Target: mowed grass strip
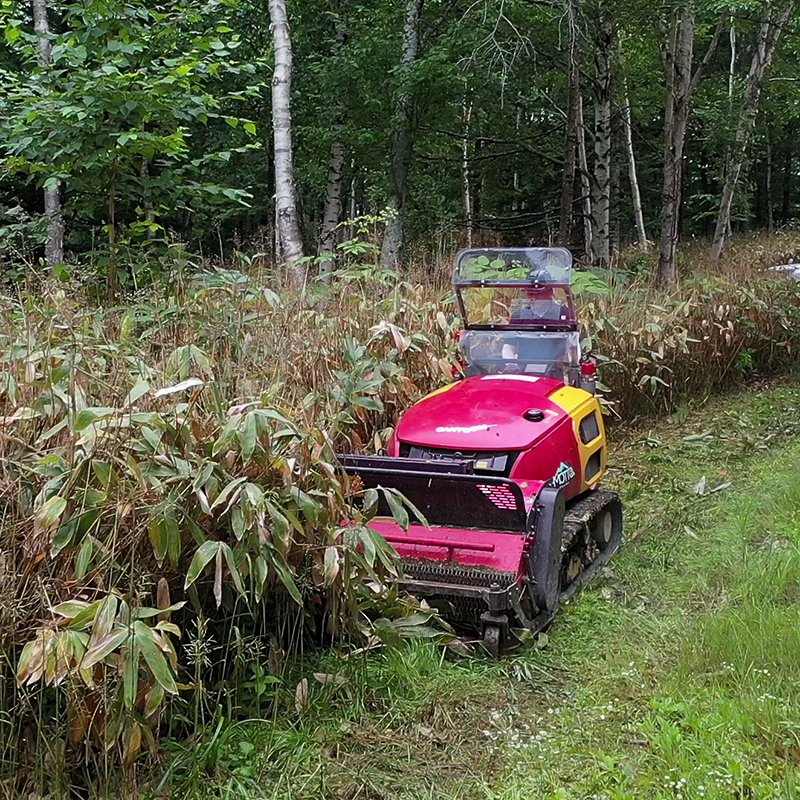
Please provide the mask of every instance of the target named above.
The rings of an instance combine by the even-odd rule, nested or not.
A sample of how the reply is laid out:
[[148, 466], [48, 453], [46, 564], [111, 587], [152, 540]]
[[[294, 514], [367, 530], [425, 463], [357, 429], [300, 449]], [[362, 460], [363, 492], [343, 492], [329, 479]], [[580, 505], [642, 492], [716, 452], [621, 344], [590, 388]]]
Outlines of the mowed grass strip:
[[526, 722], [533, 735], [516, 723], [505, 736], [504, 768], [485, 782], [482, 797], [494, 800], [518, 798], [700, 799], [795, 798], [800, 758], [800, 443], [796, 438], [800, 391], [785, 387], [718, 400], [704, 410], [680, 414], [649, 432], [632, 434], [618, 455], [616, 482], [626, 498], [628, 544], [606, 579], [584, 592], [552, 628], [546, 658], [561, 669], [565, 681], [546, 712]]

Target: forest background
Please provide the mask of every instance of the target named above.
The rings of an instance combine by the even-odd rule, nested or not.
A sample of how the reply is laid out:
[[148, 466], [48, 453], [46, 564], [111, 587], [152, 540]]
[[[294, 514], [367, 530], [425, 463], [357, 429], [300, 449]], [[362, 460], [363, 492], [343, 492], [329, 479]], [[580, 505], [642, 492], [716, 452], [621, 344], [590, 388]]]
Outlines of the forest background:
[[44, 256], [48, 265], [95, 284], [98, 271], [112, 295], [119, 286], [143, 285], [159, 271], [158, 260], [178, 243], [205, 258], [225, 260], [238, 250], [272, 265], [308, 258], [292, 273], [296, 286], [327, 274], [339, 244], [354, 233], [341, 222], [362, 218], [374, 221], [384, 268], [427, 262], [464, 244], [560, 244], [572, 247], [588, 263], [606, 267], [622, 246], [655, 242], [659, 260], [653, 271], [664, 286], [676, 282], [676, 244], [684, 237], [710, 236], [716, 260], [730, 232], [790, 226], [796, 213], [797, 43], [791, 4], [704, 2], [691, 4], [518, 1], [371, 3], [210, 2], [204, 5], [128, 3], [114, 10], [103, 3], [47, 4], [41, 0], [29, 6], [4, 1], [2, 144], [6, 157], [0, 192], [5, 273], [12, 280]]

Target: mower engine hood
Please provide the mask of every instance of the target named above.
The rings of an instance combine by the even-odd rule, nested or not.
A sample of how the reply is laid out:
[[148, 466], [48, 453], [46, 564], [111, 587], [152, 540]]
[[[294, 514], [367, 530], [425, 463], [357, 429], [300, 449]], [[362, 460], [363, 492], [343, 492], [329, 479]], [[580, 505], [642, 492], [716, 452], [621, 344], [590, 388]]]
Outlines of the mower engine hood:
[[[493, 451], [526, 450], [568, 415], [561, 407], [549, 399], [549, 395], [563, 387], [563, 382], [549, 378], [516, 374], [501, 374], [470, 377], [433, 392], [406, 411], [399, 421], [395, 434], [397, 442], [444, 449]], [[542, 411], [528, 419], [523, 415], [531, 411]]]

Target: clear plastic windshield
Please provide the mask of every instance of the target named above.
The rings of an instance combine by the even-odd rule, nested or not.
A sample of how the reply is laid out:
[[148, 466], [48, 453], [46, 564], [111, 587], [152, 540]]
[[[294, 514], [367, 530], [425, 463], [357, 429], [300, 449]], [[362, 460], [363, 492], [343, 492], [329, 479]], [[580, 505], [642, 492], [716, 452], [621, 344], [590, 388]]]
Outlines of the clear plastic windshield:
[[531, 326], [554, 327], [574, 326], [575, 322], [574, 310], [570, 294], [564, 286], [547, 285], [535, 287], [527, 286], [488, 285], [482, 286], [469, 285], [458, 287], [467, 325], [501, 325], [519, 328]]
[[506, 283], [510, 282], [569, 285], [572, 267], [572, 257], [570, 252], [563, 248], [502, 248], [500, 249], [476, 249], [460, 251], [456, 259], [455, 283], [494, 282]]
[[518, 374], [549, 377], [569, 381], [569, 369], [580, 364], [580, 336], [578, 332], [529, 332], [517, 330], [489, 331], [468, 330], [463, 333], [460, 340], [469, 375]]

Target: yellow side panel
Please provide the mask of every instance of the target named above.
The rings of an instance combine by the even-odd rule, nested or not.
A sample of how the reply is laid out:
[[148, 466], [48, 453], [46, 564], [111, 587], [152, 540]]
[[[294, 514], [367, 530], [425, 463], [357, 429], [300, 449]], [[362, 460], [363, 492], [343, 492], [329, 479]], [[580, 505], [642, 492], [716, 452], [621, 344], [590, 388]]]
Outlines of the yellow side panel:
[[435, 390], [424, 396], [421, 400], [424, 400], [445, 392], [457, 385], [455, 382], [450, 384], [446, 385]]
[[[574, 434], [580, 451], [582, 473], [581, 478], [581, 491], [584, 491], [599, 482], [606, 470], [606, 440], [602, 416], [598, 400], [591, 394], [579, 388], [570, 386], [565, 386], [549, 396], [549, 399], [563, 409], [572, 418]], [[581, 421], [594, 411], [596, 417], [599, 434], [596, 438], [585, 445], [581, 439], [579, 426]], [[600, 468], [592, 475], [587, 475], [587, 464], [591, 456], [599, 450], [601, 451]]]

